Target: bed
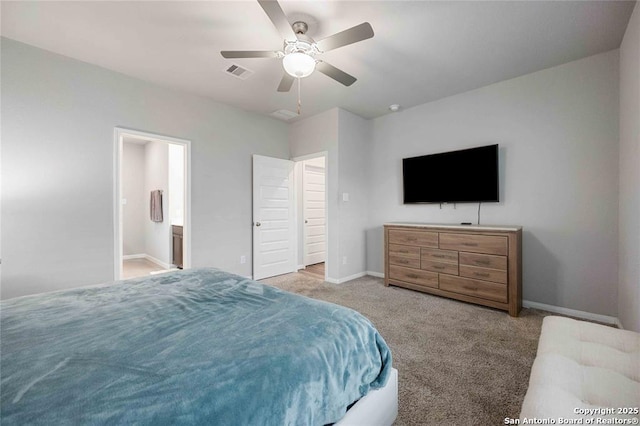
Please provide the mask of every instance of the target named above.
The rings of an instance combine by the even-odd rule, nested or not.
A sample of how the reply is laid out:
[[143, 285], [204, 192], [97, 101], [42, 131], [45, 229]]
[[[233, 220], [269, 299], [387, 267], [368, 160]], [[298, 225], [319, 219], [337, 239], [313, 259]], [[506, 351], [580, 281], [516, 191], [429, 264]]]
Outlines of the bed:
[[[162, 274], [110, 284], [7, 300], [0, 303], [1, 339], [1, 424], [155, 424], [293, 425], [354, 424], [359, 417], [345, 415], [347, 408], [355, 403], [349, 412], [357, 412], [362, 403], [381, 398], [388, 404], [390, 381], [397, 388], [397, 373], [392, 367], [392, 357], [386, 342], [367, 319], [351, 309], [293, 294], [212, 268], [204, 268]], [[382, 424], [392, 424], [397, 412], [397, 398], [394, 408], [374, 415]]]

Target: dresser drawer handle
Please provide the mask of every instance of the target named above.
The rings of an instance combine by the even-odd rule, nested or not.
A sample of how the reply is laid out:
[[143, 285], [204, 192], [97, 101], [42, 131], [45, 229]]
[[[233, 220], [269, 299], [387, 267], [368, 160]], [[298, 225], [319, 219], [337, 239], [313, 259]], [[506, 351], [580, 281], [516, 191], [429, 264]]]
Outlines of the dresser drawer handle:
[[475, 262], [476, 264], [485, 265], [489, 265], [490, 263], [490, 261], [486, 260], [476, 260]]
[[417, 241], [417, 237], [407, 237], [407, 240], [410, 241]]
[[416, 279], [419, 277], [415, 274], [407, 274], [408, 279], [409, 278]]
[[475, 247], [479, 245], [476, 243], [464, 242], [463, 244], [464, 246]]
[[473, 291], [477, 291], [477, 287], [475, 287], [464, 285], [463, 288], [467, 290]]
[[487, 273], [482, 273], [474, 272], [474, 275], [480, 277], [488, 277], [491, 276]]
[[443, 258], [446, 256], [442, 255], [433, 254], [432, 257], [437, 258]]
[[433, 266], [433, 268], [438, 270], [442, 270], [445, 268], [442, 266]]
[[406, 254], [410, 252], [407, 250], [399, 250], [400, 253], [403, 253]]
[[397, 259], [397, 262], [403, 264], [407, 264], [410, 262], [407, 260], [401, 259]]

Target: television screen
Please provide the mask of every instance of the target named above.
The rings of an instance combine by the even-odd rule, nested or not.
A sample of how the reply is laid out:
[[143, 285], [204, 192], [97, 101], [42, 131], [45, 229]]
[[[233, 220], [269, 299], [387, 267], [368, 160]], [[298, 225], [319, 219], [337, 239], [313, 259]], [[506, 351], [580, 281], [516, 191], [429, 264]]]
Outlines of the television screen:
[[403, 159], [403, 175], [404, 203], [483, 202], [499, 202], [498, 149], [498, 144], [480, 147]]

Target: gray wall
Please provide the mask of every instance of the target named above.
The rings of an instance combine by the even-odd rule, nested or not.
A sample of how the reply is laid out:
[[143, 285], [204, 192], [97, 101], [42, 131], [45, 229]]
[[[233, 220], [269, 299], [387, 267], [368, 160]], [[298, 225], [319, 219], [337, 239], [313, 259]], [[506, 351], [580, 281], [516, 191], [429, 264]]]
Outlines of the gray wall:
[[[287, 124], [256, 114], [248, 113], [204, 98], [175, 91], [7, 39], [2, 37], [1, 61], [2, 151], [2, 298], [112, 281], [114, 266], [113, 228], [113, 177], [114, 127], [118, 126], [192, 140], [192, 266], [217, 266], [242, 275], [251, 275], [251, 154], [258, 154], [282, 158], [289, 158]], [[247, 255], [247, 264], [240, 265], [240, 255]]]
[[369, 156], [369, 228], [367, 232], [368, 270], [383, 272], [383, 255], [382, 224], [391, 221], [413, 221], [443, 223], [476, 222], [478, 204], [439, 205], [402, 205], [402, 158], [495, 143], [500, 144], [501, 202], [482, 205], [481, 223], [520, 225], [524, 227], [523, 257], [524, 261], [524, 299], [532, 301], [605, 315], [617, 314], [618, 187], [618, 51], [614, 50], [413, 108], [374, 120]]
[[[338, 135], [339, 168], [338, 172], [339, 186], [339, 242], [340, 278], [344, 278], [367, 271], [365, 231], [367, 226], [368, 210], [368, 167], [366, 154], [368, 151], [370, 139], [370, 122], [350, 112], [340, 109], [338, 116]], [[349, 201], [344, 201], [341, 196], [345, 193], [349, 194]], [[345, 256], [348, 261], [344, 264]]]
[[[157, 141], [150, 141], [145, 146], [145, 187], [143, 197], [147, 205], [147, 213], [143, 218], [142, 224], [144, 225], [145, 235], [145, 251], [144, 253], [154, 258], [167, 265], [171, 265], [171, 228], [169, 202], [170, 198], [169, 191], [169, 144]], [[151, 191], [159, 190], [163, 191], [162, 202], [163, 222], [154, 222], [150, 220], [149, 213], [150, 196]]]
[[[133, 143], [124, 141], [123, 145], [122, 168], [122, 185], [123, 197], [128, 201], [123, 206], [123, 255], [147, 255], [152, 257], [168, 267], [171, 263], [171, 226], [170, 215], [171, 205], [170, 201], [171, 193], [169, 186], [169, 144], [157, 141], [151, 141], [145, 144]], [[163, 190], [163, 222], [151, 222], [149, 215], [150, 192], [157, 189]]]
[[148, 205], [145, 201], [145, 146], [141, 144], [129, 143], [123, 143], [122, 171], [122, 184], [123, 198], [126, 199], [126, 203], [123, 207], [123, 255], [145, 254], [145, 237], [144, 226], [145, 212], [147, 212], [146, 217], [148, 221]]
[[640, 7], [636, 4], [620, 48], [620, 158], [619, 251], [619, 279], [618, 300], [619, 318], [624, 328], [640, 332]]

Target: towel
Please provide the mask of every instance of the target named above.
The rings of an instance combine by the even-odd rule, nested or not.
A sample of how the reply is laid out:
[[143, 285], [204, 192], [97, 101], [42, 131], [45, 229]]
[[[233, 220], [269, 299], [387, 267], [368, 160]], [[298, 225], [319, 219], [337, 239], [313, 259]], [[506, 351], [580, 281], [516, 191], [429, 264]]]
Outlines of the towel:
[[155, 190], [151, 191], [150, 204], [150, 217], [151, 221], [156, 222], [163, 222], [162, 194], [162, 190]]

